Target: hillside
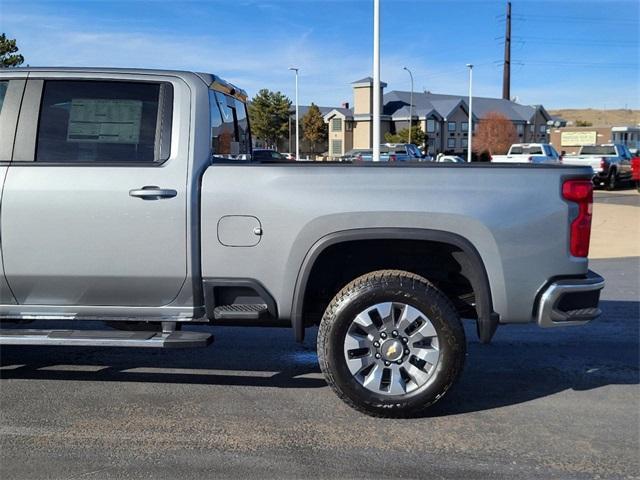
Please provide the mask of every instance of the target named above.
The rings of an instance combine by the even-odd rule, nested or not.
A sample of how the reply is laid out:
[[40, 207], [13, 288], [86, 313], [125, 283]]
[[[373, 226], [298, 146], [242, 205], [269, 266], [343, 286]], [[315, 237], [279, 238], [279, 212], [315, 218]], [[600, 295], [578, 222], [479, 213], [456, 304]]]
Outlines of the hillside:
[[578, 120], [590, 122], [594, 126], [614, 126], [635, 125], [640, 124], [640, 110], [630, 110], [620, 109], [608, 110], [586, 109], [558, 109], [556, 110], [549, 110], [550, 115], [558, 116], [570, 122], [575, 126]]

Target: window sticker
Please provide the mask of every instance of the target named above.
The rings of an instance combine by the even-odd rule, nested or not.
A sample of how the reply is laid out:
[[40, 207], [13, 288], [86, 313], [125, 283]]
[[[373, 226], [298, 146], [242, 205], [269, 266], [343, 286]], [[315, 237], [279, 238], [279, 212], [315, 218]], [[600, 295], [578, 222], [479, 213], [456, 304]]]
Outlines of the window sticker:
[[110, 99], [90, 99], [74, 98], [72, 100], [67, 133], [67, 142], [117, 143], [128, 144], [134, 144], [139, 143], [143, 102], [138, 100]]

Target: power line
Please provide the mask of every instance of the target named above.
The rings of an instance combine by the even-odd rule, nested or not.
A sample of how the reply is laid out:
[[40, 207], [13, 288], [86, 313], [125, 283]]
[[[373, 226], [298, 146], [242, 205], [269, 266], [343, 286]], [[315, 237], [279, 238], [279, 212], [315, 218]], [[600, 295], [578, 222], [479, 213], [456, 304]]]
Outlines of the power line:
[[[563, 16], [544, 15], [534, 14], [512, 14], [512, 20], [517, 21], [540, 21], [574, 23], [589, 23], [608, 24], [637, 25], [640, 23], [636, 20], [622, 19], [614, 19], [598, 17]], [[496, 15], [497, 20], [501, 22], [506, 21], [506, 15]]]
[[532, 65], [549, 66], [571, 67], [572, 66], [590, 67], [599, 68], [638, 68], [638, 64], [630, 63], [601, 62], [587, 62], [565, 61], [555, 61], [533, 60], [524, 61], [518, 62], [526, 66]]

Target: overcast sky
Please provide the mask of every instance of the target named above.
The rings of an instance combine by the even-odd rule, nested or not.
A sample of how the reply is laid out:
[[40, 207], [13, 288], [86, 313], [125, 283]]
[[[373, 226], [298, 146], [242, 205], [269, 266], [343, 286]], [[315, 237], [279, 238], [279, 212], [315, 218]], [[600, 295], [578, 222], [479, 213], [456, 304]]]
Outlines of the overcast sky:
[[[351, 100], [350, 82], [371, 74], [372, 26], [372, 0], [222, 1], [136, 1], [84, 0], [64, 1], [0, 0], [0, 30], [17, 41], [28, 63], [33, 66], [118, 66], [185, 69], [215, 73], [254, 94], [260, 88], [279, 90], [293, 98], [293, 78], [288, 66], [300, 67], [300, 100], [304, 105], [311, 102], [332, 107]], [[549, 108], [640, 108], [639, 43], [640, 1], [513, 0], [512, 95], [525, 104], [542, 104]], [[416, 91], [428, 90], [436, 93], [465, 94], [467, 90], [466, 63], [474, 63], [474, 92], [480, 96], [501, 97], [505, 1], [382, 0], [382, 79], [389, 84], [388, 90], [410, 90], [409, 76], [401, 67], [413, 69]]]

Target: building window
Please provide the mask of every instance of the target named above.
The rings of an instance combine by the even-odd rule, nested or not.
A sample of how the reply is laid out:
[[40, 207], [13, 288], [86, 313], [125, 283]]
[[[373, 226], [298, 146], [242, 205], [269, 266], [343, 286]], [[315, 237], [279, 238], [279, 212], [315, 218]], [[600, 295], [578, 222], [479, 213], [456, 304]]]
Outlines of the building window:
[[516, 125], [517, 133], [519, 136], [523, 136], [524, 132], [524, 125], [522, 124], [518, 124]]
[[352, 131], [353, 127], [353, 122], [351, 121], [345, 121], [345, 130], [348, 131]]
[[535, 133], [535, 127], [532, 123], [530, 126], [530, 133], [533, 134]]
[[468, 146], [468, 139], [466, 138], [462, 138], [461, 140], [461, 144], [462, 148], [467, 148]]
[[342, 119], [340, 118], [333, 118], [331, 122], [331, 128], [332, 132], [341, 132], [342, 130]]
[[447, 146], [450, 150], [451, 149], [455, 148], [456, 144], [456, 139], [454, 138], [448, 138], [447, 141]]
[[455, 132], [456, 130], [456, 122], [448, 122], [448, 131], [451, 132]]
[[544, 124], [539, 126], [539, 133], [544, 135], [545, 133], [546, 135], [546, 124], [545, 126]]
[[426, 128], [427, 126], [427, 133], [434, 133], [436, 130], [436, 123], [434, 119], [429, 119], [428, 118]]
[[468, 122], [461, 122], [461, 131], [464, 132], [468, 132]]
[[342, 155], [342, 140], [340, 139], [333, 139], [331, 142], [331, 155], [334, 156], [338, 156]]

